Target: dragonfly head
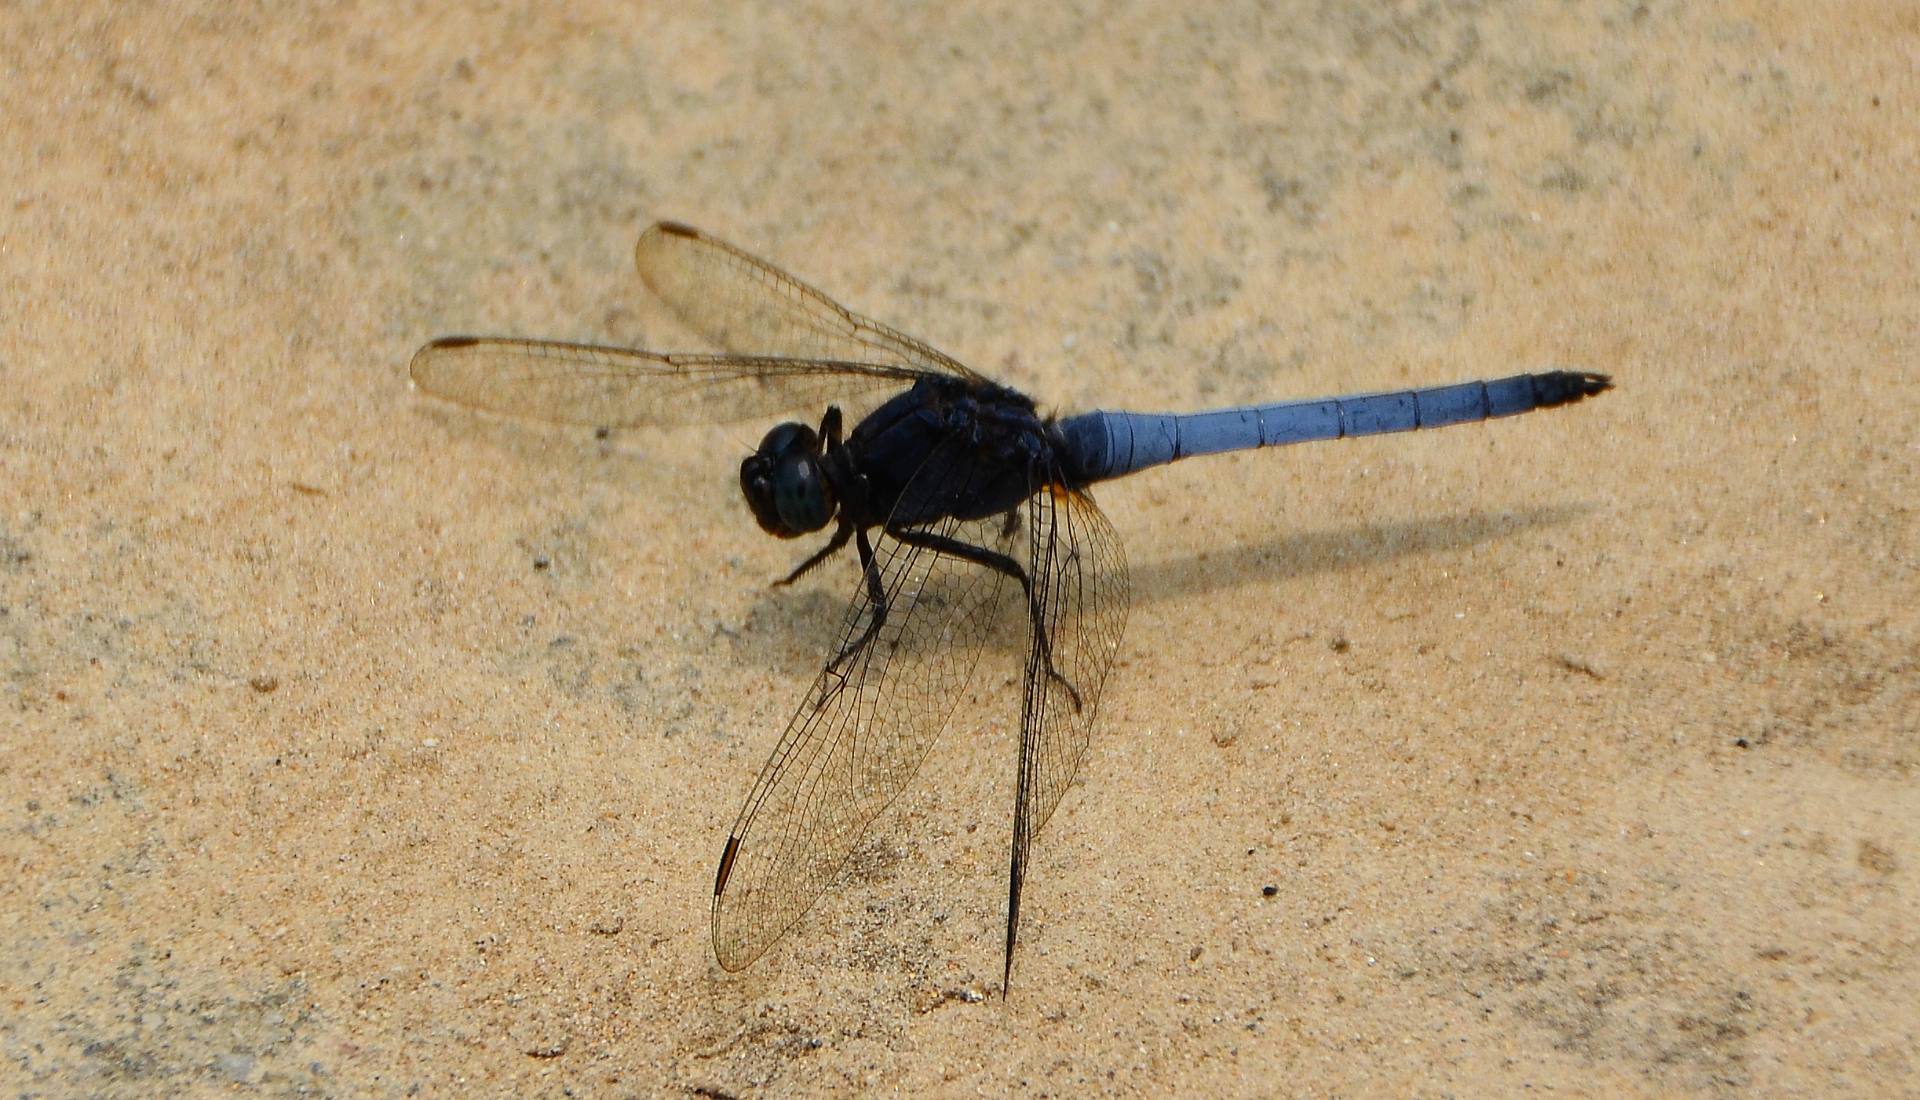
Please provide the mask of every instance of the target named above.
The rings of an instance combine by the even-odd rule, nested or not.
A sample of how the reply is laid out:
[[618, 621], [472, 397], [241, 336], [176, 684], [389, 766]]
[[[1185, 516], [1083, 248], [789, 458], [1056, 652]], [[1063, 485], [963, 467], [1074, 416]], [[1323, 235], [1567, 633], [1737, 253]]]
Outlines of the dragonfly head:
[[778, 425], [765, 436], [757, 450], [743, 461], [740, 474], [742, 491], [760, 527], [779, 538], [793, 538], [822, 529], [832, 518], [836, 508], [831, 488], [821, 466], [821, 441], [815, 430], [803, 424], [791, 422]]

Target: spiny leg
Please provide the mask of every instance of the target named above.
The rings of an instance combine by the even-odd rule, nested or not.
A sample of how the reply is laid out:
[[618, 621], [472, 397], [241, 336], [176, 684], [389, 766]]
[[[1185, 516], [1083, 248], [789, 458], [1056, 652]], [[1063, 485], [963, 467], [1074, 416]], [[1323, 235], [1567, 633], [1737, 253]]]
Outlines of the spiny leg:
[[785, 577], [774, 582], [774, 587], [783, 587], [791, 584], [839, 550], [847, 543], [854, 533], [853, 525], [843, 516], [829, 542], [822, 548], [804, 561]]
[[1028, 602], [1030, 620], [1048, 678], [1058, 682], [1068, 693], [1076, 712], [1080, 711], [1082, 704], [1078, 690], [1053, 666], [1050, 641], [1039, 604], [1034, 594], [1029, 576], [1019, 563], [1010, 556], [946, 536], [917, 530], [888, 528], [888, 535], [905, 544], [926, 548], [981, 565], [1015, 578], [1020, 584]]

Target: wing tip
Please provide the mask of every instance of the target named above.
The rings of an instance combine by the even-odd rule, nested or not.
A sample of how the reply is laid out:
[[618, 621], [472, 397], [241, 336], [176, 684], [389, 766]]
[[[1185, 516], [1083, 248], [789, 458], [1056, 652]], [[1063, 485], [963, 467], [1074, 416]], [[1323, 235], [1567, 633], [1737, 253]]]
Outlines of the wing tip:
[[716, 928], [712, 944], [714, 959], [723, 971], [730, 974], [738, 973], [744, 970], [759, 957], [757, 953], [743, 951], [736, 946], [724, 946]]
[[466, 347], [480, 346], [485, 339], [480, 336], [435, 336], [419, 348], [407, 362], [407, 384], [427, 394], [439, 395], [434, 376], [434, 353], [441, 351], [460, 351]]
[[717, 243], [694, 227], [677, 221], [662, 219], [655, 222], [641, 233], [634, 246], [633, 259], [644, 283], [657, 293], [662, 293], [662, 272], [670, 269], [670, 265], [677, 262], [673, 257], [677, 250], [667, 243], [674, 240], [712, 244]]
[[667, 219], [663, 219], [655, 222], [647, 232], [694, 239], [701, 239], [704, 235], [697, 229], [685, 223]]
[[739, 848], [740, 840], [737, 835], [730, 835], [725, 845], [716, 876], [714, 895], [717, 899], [723, 892], [730, 877]]
[[478, 345], [481, 341], [480, 337], [465, 335], [435, 337], [419, 348], [410, 359], [408, 366], [409, 384], [416, 388], [431, 391], [429, 372], [434, 355], [439, 352], [460, 350]]

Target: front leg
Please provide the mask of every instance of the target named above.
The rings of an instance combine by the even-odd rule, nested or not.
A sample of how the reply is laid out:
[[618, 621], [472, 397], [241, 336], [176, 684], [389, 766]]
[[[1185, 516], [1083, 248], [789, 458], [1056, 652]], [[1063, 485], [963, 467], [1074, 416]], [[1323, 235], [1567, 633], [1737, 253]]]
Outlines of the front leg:
[[774, 582], [773, 587], [783, 587], [791, 584], [846, 545], [854, 532], [854, 526], [843, 515], [828, 544], [804, 561], [785, 577]]

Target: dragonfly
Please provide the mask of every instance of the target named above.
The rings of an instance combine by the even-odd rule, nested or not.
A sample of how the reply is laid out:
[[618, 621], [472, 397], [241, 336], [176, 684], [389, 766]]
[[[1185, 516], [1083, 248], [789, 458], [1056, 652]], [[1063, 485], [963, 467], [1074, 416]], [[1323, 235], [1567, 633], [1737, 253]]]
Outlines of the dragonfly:
[[[1576, 402], [1611, 388], [1606, 374], [1558, 370], [1448, 385], [1167, 414], [1096, 411], [1061, 417], [923, 342], [854, 312], [769, 263], [687, 225], [662, 221], [643, 232], [634, 251], [640, 278], [680, 322], [718, 350], [676, 353], [513, 337], [446, 336], [425, 344], [410, 361], [410, 380], [425, 394], [488, 413], [604, 429], [679, 426], [800, 415], [777, 423], [739, 466], [739, 487], [758, 526], [782, 540], [826, 533], [826, 541], [775, 584], [792, 584], [852, 544], [859, 573], [834, 642], [745, 799], [720, 853], [709, 913], [714, 956], [726, 972], [744, 969], [793, 929], [849, 861], [869, 825], [904, 792], [971, 685], [995, 631], [1017, 628], [1024, 642], [1001, 988], [1009, 988], [1031, 847], [1086, 760], [1102, 694], [1119, 648], [1131, 597], [1121, 540], [1090, 494], [1090, 486], [1188, 457], [1484, 421]], [[873, 406], [856, 421], [842, 411], [859, 400]]]

